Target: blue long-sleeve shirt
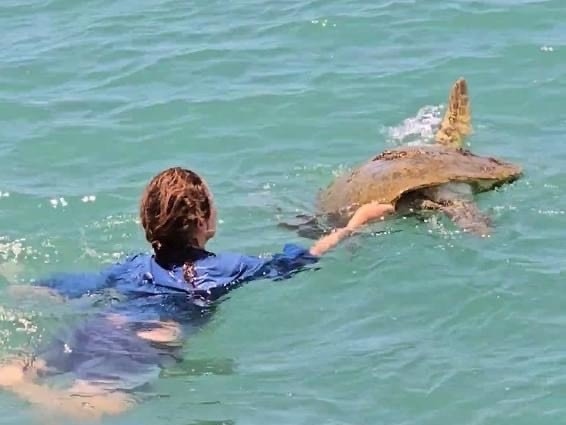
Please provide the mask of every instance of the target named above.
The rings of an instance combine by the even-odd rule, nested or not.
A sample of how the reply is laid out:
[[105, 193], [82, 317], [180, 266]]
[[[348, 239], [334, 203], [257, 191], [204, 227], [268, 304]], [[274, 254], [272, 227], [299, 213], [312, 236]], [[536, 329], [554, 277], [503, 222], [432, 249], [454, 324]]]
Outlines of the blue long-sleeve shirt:
[[204, 251], [202, 258], [194, 262], [195, 274], [193, 281], [189, 283], [184, 280], [182, 266], [167, 270], [160, 266], [151, 254], [139, 254], [128, 257], [125, 261], [112, 265], [100, 273], [90, 275], [62, 274], [52, 276], [48, 279], [39, 281], [38, 285], [45, 286], [55, 290], [61, 295], [72, 298], [99, 291], [112, 287], [125, 294], [134, 296], [151, 295], [168, 295], [181, 293], [188, 296], [213, 301], [243, 283], [254, 280], [267, 278], [275, 280], [287, 278], [309, 265], [317, 262], [318, 258], [310, 254], [308, 250], [294, 244], [286, 244], [281, 252], [267, 258], [231, 253], [222, 253], [216, 254]]
[[[75, 298], [112, 289], [118, 294], [118, 301], [112, 303], [84, 323], [60, 334], [38, 353], [56, 373], [72, 372], [76, 377], [113, 389], [132, 389], [146, 383], [157, 375], [164, 359], [176, 358], [179, 348], [157, 344], [138, 338], [136, 332], [153, 328], [155, 321], [173, 320], [183, 325], [185, 336], [200, 326], [207, 316], [206, 312], [213, 303], [231, 290], [244, 283], [259, 279], [285, 279], [319, 260], [305, 249], [295, 244], [287, 244], [280, 253], [264, 258], [233, 253], [212, 253], [203, 251], [201, 257], [194, 262], [194, 277], [190, 283], [184, 280], [182, 266], [168, 270], [160, 266], [150, 254], [134, 255], [95, 274], [61, 274], [39, 281], [38, 285], [48, 287], [68, 298]], [[117, 314], [126, 319], [125, 323], [119, 326], [108, 317], [113, 314]]]

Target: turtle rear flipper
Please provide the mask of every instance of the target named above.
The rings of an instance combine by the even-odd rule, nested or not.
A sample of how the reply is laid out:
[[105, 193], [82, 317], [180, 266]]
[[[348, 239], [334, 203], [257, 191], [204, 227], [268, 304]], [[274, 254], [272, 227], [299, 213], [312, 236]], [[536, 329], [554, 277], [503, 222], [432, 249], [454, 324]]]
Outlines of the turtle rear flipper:
[[435, 139], [436, 143], [451, 147], [458, 148], [462, 147], [465, 137], [470, 134], [472, 130], [471, 123], [471, 112], [469, 100], [467, 84], [465, 79], [459, 78], [454, 84], [451, 90], [448, 101], [447, 109], [442, 121], [439, 129], [435, 135]]
[[278, 227], [294, 231], [301, 237], [308, 239], [315, 240], [320, 238], [329, 231], [320, 223], [318, 217], [305, 214], [300, 214], [296, 216], [294, 221], [290, 222], [279, 222]]

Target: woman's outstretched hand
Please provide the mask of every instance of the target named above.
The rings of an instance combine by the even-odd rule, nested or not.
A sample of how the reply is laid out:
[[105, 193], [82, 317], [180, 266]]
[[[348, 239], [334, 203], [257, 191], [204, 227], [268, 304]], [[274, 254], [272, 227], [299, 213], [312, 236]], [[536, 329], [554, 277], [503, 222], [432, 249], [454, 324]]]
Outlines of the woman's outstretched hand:
[[381, 204], [377, 202], [371, 202], [358, 208], [348, 223], [346, 227], [337, 229], [332, 233], [321, 238], [310, 248], [311, 255], [317, 256], [321, 256], [334, 247], [342, 240], [365, 225], [373, 221], [384, 218], [395, 211], [393, 205], [389, 204]]
[[346, 227], [353, 231], [354, 231], [368, 223], [375, 220], [382, 219], [386, 216], [394, 212], [394, 207], [390, 204], [382, 204], [375, 202], [370, 202], [372, 203], [365, 204], [358, 208], [350, 220]]

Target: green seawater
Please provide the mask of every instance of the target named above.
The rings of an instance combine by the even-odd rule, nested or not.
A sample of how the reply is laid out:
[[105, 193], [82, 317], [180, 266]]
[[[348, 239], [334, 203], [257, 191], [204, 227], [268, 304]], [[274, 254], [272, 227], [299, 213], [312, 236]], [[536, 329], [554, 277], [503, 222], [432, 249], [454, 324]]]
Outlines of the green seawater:
[[[156, 395], [126, 414], [102, 420], [104, 424], [237, 425], [289, 424], [362, 425], [552, 425], [566, 423], [566, 199], [566, 5], [563, 0], [450, 0], [446, 1], [312, 0], [191, 0], [1, 0], [0, 15], [0, 354], [30, 347], [56, 333], [59, 325], [80, 320], [90, 309], [89, 301], [55, 304], [39, 296], [16, 297], [10, 289], [56, 271], [94, 271], [130, 253], [147, 249], [137, 218], [139, 196], [148, 179], [165, 167], [179, 164], [197, 170], [210, 181], [219, 209], [219, 233], [210, 248], [260, 254], [277, 251], [285, 242], [311, 243], [276, 225], [278, 221], [312, 209], [317, 191], [341, 172], [384, 149], [404, 143], [426, 143], [439, 122], [451, 83], [462, 75], [469, 81], [475, 133], [468, 139], [472, 150], [522, 164], [526, 175], [516, 183], [476, 197], [479, 206], [493, 217], [496, 230], [489, 240], [462, 235], [445, 218], [396, 220], [374, 226], [374, 231], [349, 240], [323, 260], [319, 271], [300, 274], [286, 282], [257, 282], [236, 290], [219, 308], [211, 322], [187, 342], [184, 363], [164, 372], [151, 389]], [[0, 424], [44, 423], [43, 413], [10, 394], [0, 391]]]

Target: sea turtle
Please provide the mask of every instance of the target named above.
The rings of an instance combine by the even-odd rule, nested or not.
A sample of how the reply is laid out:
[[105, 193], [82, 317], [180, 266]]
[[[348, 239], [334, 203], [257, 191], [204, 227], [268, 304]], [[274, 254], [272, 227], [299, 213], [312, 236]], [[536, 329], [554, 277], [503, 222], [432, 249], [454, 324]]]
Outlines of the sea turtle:
[[320, 234], [312, 229], [319, 228], [322, 216], [328, 224], [327, 229], [345, 224], [359, 205], [373, 201], [394, 204], [397, 215], [420, 214], [426, 211], [444, 212], [459, 227], [465, 231], [480, 235], [489, 235], [491, 226], [489, 217], [480, 211], [473, 200], [473, 194], [490, 190], [520, 178], [522, 171], [520, 166], [491, 157], [475, 155], [463, 147], [464, 138], [472, 131], [467, 82], [461, 77], [454, 84], [451, 90], [446, 112], [432, 144], [398, 147], [386, 150], [353, 170], [338, 177], [325, 189], [319, 192], [316, 207], [317, 215], [298, 225], [288, 225], [307, 237], [314, 237]]

